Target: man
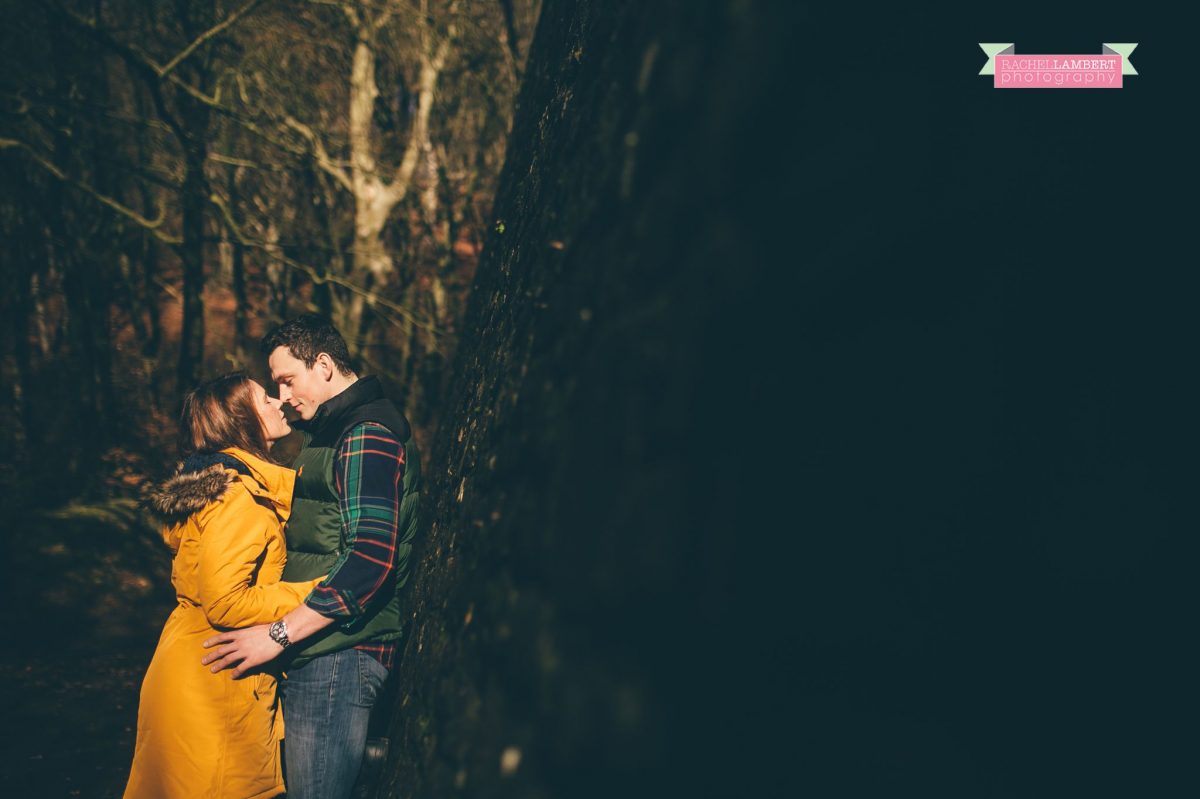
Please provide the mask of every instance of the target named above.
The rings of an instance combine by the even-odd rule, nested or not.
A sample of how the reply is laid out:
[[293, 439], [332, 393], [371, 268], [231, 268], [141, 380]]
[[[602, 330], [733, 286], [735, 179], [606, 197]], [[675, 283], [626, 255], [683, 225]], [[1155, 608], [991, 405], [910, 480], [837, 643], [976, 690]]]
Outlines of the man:
[[205, 647], [217, 647], [202, 659], [214, 672], [233, 667], [235, 678], [286, 653], [286, 679], [281, 683], [285, 728], [284, 750], [288, 799], [332, 799], [349, 796], [361, 766], [371, 708], [394, 660], [402, 626], [399, 593], [407, 580], [412, 539], [417, 521], [419, 463], [409, 424], [383, 393], [378, 379], [354, 374], [344, 339], [326, 318], [306, 313], [270, 331], [261, 344], [281, 399], [298, 412], [306, 441], [293, 466], [298, 470], [292, 512], [287, 529], [287, 565], [282, 579], [293, 582], [329, 574], [301, 605], [273, 623], [229, 632], [204, 641]]

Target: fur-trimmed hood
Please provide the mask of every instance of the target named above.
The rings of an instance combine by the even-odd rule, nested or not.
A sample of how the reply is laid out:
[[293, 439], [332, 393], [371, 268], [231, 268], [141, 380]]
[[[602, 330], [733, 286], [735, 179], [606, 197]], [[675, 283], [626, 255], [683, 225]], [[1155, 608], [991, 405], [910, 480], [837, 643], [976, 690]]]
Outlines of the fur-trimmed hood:
[[186, 464], [180, 464], [173, 476], [147, 491], [146, 505], [167, 524], [181, 523], [190, 515], [219, 500], [234, 482], [238, 482], [237, 473], [221, 462], [217, 462], [202, 467], [189, 469]]
[[221, 499], [232, 486], [241, 485], [253, 495], [257, 501], [272, 508], [285, 521], [290, 514], [295, 475], [293, 470], [264, 460], [243, 450], [232, 447], [216, 453], [196, 453], [179, 465], [172, 476], [160, 484], [150, 487], [144, 494], [144, 504], [169, 527], [182, 524], [193, 514]]

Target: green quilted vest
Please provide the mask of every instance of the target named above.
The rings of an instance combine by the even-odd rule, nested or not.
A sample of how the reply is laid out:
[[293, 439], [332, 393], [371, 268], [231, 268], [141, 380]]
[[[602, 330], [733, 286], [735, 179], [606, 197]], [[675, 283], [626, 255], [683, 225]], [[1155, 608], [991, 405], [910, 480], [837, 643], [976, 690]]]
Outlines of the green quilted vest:
[[348, 626], [338, 623], [292, 647], [290, 665], [299, 666], [318, 656], [350, 648], [360, 643], [393, 641], [401, 637], [403, 625], [401, 591], [408, 580], [411, 545], [418, 521], [420, 470], [418, 453], [407, 422], [384, 396], [377, 380], [369, 377], [360, 379], [347, 390], [323, 405], [317, 416], [307, 425], [296, 425], [305, 430], [305, 444], [292, 466], [298, 471], [291, 515], [286, 531], [287, 561], [282, 579], [289, 582], [315, 578], [332, 570], [347, 550], [333, 475], [334, 452], [342, 439], [355, 425], [370, 421], [384, 425], [404, 443], [405, 461], [399, 523], [394, 587], [385, 598], [377, 595], [365, 613]]

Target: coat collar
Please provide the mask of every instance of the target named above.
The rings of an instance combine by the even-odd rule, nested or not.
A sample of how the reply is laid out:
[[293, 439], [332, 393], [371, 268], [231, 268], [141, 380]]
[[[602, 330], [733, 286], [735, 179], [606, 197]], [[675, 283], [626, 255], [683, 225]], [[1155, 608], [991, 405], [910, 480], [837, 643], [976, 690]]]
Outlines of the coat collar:
[[322, 432], [339, 427], [340, 420], [355, 409], [369, 402], [384, 398], [383, 387], [377, 377], [370, 375], [359, 378], [340, 393], [322, 403], [310, 421], [296, 421], [293, 426], [314, 436]]
[[236, 447], [230, 447], [221, 451], [240, 461], [248, 467], [250, 475], [239, 474], [238, 478], [255, 496], [271, 501], [281, 519], [285, 521], [290, 516], [296, 472], [289, 468], [266, 461], [246, 451]]
[[173, 475], [160, 484], [147, 486], [144, 498], [147, 507], [168, 524], [182, 523], [189, 516], [221, 498], [232, 484], [238, 482], [259, 500], [270, 505], [282, 520], [286, 520], [290, 514], [296, 474], [293, 470], [267, 461], [240, 448], [231, 447], [215, 453], [211, 452], [194, 453], [183, 462]]

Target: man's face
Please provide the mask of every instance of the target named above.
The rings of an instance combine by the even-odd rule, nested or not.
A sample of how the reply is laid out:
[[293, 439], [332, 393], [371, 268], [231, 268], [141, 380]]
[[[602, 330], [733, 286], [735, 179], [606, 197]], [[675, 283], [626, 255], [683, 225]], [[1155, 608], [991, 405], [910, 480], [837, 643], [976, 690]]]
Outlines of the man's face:
[[310, 368], [305, 365], [303, 361], [293, 356], [286, 346], [279, 346], [271, 353], [268, 359], [272, 380], [277, 384], [279, 391], [279, 399], [293, 408], [303, 420], [311, 420], [322, 403], [329, 398], [328, 369], [319, 361]]

